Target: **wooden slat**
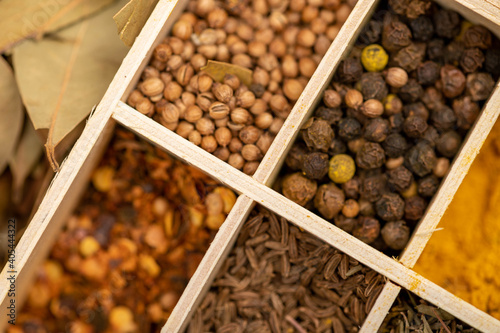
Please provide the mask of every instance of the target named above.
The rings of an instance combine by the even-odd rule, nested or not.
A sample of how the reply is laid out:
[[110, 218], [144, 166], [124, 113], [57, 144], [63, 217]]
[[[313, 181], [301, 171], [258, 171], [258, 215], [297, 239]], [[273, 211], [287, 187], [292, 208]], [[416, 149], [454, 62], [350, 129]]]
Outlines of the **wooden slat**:
[[347, 56], [358, 35], [374, 10], [379, 0], [359, 0], [321, 61], [314, 74], [309, 81], [300, 97], [295, 104], [292, 110], [259, 166], [254, 175], [254, 178], [263, 183], [270, 185], [274, 180], [279, 172], [287, 154], [296, 138], [302, 125], [313, 113], [317, 104], [321, 100], [323, 92], [329, 84], [340, 61]]
[[254, 201], [244, 195], [240, 195], [230, 213], [222, 225], [191, 279], [161, 332], [164, 333], [181, 332], [185, 330], [190, 320], [204, 296], [209, 289], [220, 267], [224, 262], [232, 248], [244, 223], [249, 215], [254, 205]]
[[[147, 23], [123, 62], [104, 96], [93, 115], [89, 120], [81, 136], [74, 146], [68, 157], [62, 165], [61, 170], [55, 177], [40, 206], [27, 228], [16, 248], [17, 291], [16, 298], [16, 306], [19, 311], [37, 269], [47, 253], [58, 232], [84, 189], [89, 176], [98, 161], [110, 138], [113, 122], [110, 122], [110, 117], [118, 102], [130, 89], [142, 69], [147, 63], [147, 55], [151, 52], [153, 45], [162, 39], [162, 29], [166, 29], [164, 25], [172, 12], [177, 2], [173, 1], [161, 0], [156, 7]], [[0, 317], [6, 319], [7, 305], [10, 301], [8, 296], [7, 265], [0, 275]], [[7, 323], [5, 319], [1, 319], [0, 325], [1, 332]]]
[[288, 199], [261, 183], [230, 166], [213, 155], [196, 146], [149, 118], [141, 114], [124, 103], [119, 103], [119, 111], [113, 114], [114, 119], [146, 139], [186, 162], [196, 167], [240, 193], [243, 193], [258, 203], [269, 209], [369, 267], [382, 274], [394, 282], [447, 311], [458, 318], [484, 331], [500, 330], [500, 321], [497, 320], [460, 299], [396, 261], [338, 228]]

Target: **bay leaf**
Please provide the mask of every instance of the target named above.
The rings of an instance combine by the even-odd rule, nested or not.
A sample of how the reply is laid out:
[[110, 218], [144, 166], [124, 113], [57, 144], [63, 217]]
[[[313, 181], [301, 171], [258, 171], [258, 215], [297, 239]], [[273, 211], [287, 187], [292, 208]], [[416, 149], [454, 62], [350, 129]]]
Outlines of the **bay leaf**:
[[43, 152], [43, 146], [38, 135], [30, 121], [25, 121], [25, 123], [22, 136], [14, 154], [9, 163], [10, 170], [13, 176], [12, 195], [14, 202], [19, 202], [22, 196], [25, 181], [39, 160]]
[[0, 55], [0, 143], [0, 174], [2, 174], [15, 149], [18, 139], [21, 133], [24, 115], [22, 103], [21, 99], [12, 70], [9, 64]]
[[250, 69], [236, 65], [228, 63], [210, 60], [209, 59], [207, 65], [200, 69], [204, 71], [215, 81], [222, 82], [226, 74], [232, 74], [236, 76], [240, 79], [241, 83], [245, 84], [246, 86], [250, 86], [252, 82], [252, 72]]
[[107, 88], [126, 53], [127, 49], [116, 36], [116, 32], [112, 18], [113, 13], [125, 3], [121, 1], [88, 19], [63, 30], [40, 41], [27, 41], [13, 50], [13, 59], [16, 78], [22, 98], [35, 129], [40, 132], [48, 130], [46, 148], [49, 159], [54, 169], [59, 169], [55, 156], [54, 149], [65, 136], [69, 133], [84, 119], [88, 116], [93, 106], [99, 102]]
[[125, 45], [132, 46], [136, 38], [139, 34], [158, 2], [158, 0], [130, 0], [113, 18], [115, 21], [118, 31], [119, 36]]
[[53, 0], [49, 1], [31, 0], [1, 0], [0, 3], [0, 36], [0, 53], [27, 38], [40, 38], [46, 33], [55, 31], [92, 14], [102, 9], [116, 0]]

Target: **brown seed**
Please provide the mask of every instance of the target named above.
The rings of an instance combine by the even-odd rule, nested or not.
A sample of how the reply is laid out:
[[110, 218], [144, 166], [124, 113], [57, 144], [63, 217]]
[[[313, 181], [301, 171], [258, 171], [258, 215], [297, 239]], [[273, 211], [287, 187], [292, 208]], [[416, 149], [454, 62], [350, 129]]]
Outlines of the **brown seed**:
[[188, 138], [189, 134], [194, 130], [194, 125], [186, 121], [181, 121], [178, 125], [176, 129], [176, 133], [182, 137], [184, 138]]
[[199, 76], [198, 77], [197, 83], [198, 85], [198, 91], [201, 92], [205, 92], [209, 91], [212, 87], [213, 81], [211, 77], [207, 75], [203, 74]]
[[212, 91], [214, 95], [220, 102], [224, 103], [228, 103], [231, 98], [233, 95], [233, 89], [229, 86], [230, 85], [217, 83], [213, 85]]
[[171, 55], [172, 55], [172, 51], [171, 47], [167, 44], [161, 43], [163, 44], [159, 44], [155, 49], [153, 55], [155, 59], [162, 62], [166, 62]]
[[382, 103], [378, 100], [374, 99], [368, 99], [368, 100], [364, 102], [362, 107], [361, 110], [362, 114], [370, 118], [374, 118], [378, 117], [382, 115], [384, 111], [384, 107]]
[[216, 149], [218, 145], [217, 146], [217, 142], [214, 136], [212, 135], [207, 135], [202, 138], [200, 146], [205, 150], [210, 153], [213, 153]]
[[209, 110], [209, 114], [211, 118], [216, 120], [218, 119], [222, 119], [228, 116], [230, 111], [230, 109], [228, 105], [220, 102], [215, 102], [210, 105]]
[[340, 106], [342, 102], [342, 98], [338, 92], [332, 89], [327, 89], [324, 94], [323, 101], [328, 108], [336, 108]]
[[245, 144], [253, 144], [258, 140], [262, 133], [263, 132], [259, 129], [253, 126], [245, 126], [239, 133], [239, 137], [241, 141]]
[[209, 135], [213, 134], [215, 130], [215, 126], [212, 120], [211, 120], [207, 118], [200, 118], [196, 123], [196, 129], [203, 135]]
[[301, 29], [297, 36], [297, 44], [306, 47], [312, 47], [314, 44], [316, 40], [316, 36], [310, 29], [304, 28], [305, 29]]
[[176, 75], [176, 80], [183, 86], [187, 86], [189, 83], [194, 74], [194, 70], [192, 66], [189, 64], [184, 64], [177, 70]]
[[173, 104], [172, 103], [168, 103], [163, 110], [161, 114], [162, 117], [165, 122], [169, 123], [178, 122], [180, 113], [178, 108]]
[[162, 93], [165, 87], [165, 85], [162, 80], [158, 77], [151, 77], [143, 81], [139, 86], [139, 88], [144, 95], [151, 97], [151, 96], [155, 96]]
[[237, 108], [232, 111], [230, 116], [232, 121], [237, 124], [243, 124], [247, 123], [247, 122], [250, 117], [250, 115], [248, 111], [242, 108]]
[[293, 79], [288, 79], [285, 83], [283, 87], [283, 92], [287, 98], [288, 98], [293, 101], [296, 101], [300, 96], [304, 88], [301, 83], [297, 80]]
[[389, 85], [395, 88], [400, 88], [404, 86], [408, 81], [408, 76], [407, 72], [403, 69], [398, 67], [392, 67], [387, 70], [387, 73], [385, 79], [388, 85]]
[[353, 89], [349, 89], [346, 94], [345, 97], [345, 102], [348, 107], [356, 109], [362, 105], [363, 103], [363, 95], [357, 90]]
[[181, 86], [176, 82], [171, 82], [167, 83], [163, 92], [164, 97], [169, 101], [173, 102], [178, 99], [181, 95], [183, 90]]
[[349, 199], [345, 201], [344, 206], [342, 209], [342, 214], [347, 217], [349, 218], [353, 218], [357, 216], [359, 212], [359, 205], [356, 200], [351, 199]]
[[183, 20], [181, 20], [176, 22], [172, 28], [172, 35], [173, 35], [183, 40], [188, 40], [190, 37], [192, 33], [192, 27], [191, 23]]
[[133, 107], [136, 107], [136, 104], [140, 101], [145, 98], [143, 94], [137, 89], [136, 89], [132, 91], [127, 100], [127, 104], [128, 104]]
[[272, 123], [274, 118], [273, 118], [272, 114], [268, 112], [266, 112], [259, 114], [255, 119], [255, 124], [258, 128], [262, 129], [266, 129], [270, 127]]
[[215, 130], [215, 137], [217, 142], [220, 146], [225, 147], [230, 143], [232, 138], [232, 134], [230, 130], [228, 128], [224, 127], [220, 127]]
[[252, 144], [247, 144], [242, 147], [241, 154], [243, 158], [247, 161], [253, 161], [260, 160], [262, 157], [262, 153], [258, 147]]
[[197, 106], [195, 105], [191, 105], [191, 106], [187, 108], [184, 114], [184, 119], [192, 123], [196, 123], [199, 119], [201, 119], [203, 115], [203, 111]]
[[245, 161], [243, 157], [238, 153], [234, 153], [230, 155], [227, 162], [228, 162], [228, 164], [239, 170], [242, 169], [245, 163]]
[[255, 100], [255, 95], [250, 91], [246, 91], [244, 92], [238, 96], [236, 102], [239, 107], [244, 108], [248, 108], [252, 106], [254, 104]]
[[189, 134], [188, 139], [189, 141], [198, 146], [199, 145], [201, 144], [202, 138], [201, 134], [196, 130], [194, 130]]
[[229, 150], [233, 153], [239, 153], [241, 150], [243, 146], [243, 144], [238, 138], [234, 137], [233, 137], [230, 142], [229, 145]]
[[151, 116], [154, 112], [154, 105], [149, 99], [145, 98], [136, 103], [136, 110], [145, 115]]

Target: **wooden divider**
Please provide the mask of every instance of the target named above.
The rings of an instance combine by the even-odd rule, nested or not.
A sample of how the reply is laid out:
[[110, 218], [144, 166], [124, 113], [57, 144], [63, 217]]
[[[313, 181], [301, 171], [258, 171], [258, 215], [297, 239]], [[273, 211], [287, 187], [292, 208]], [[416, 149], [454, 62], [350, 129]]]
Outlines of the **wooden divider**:
[[[483, 331], [500, 330], [500, 321], [499, 321], [460, 299], [391, 258], [314, 214], [251, 177], [230, 166], [213, 155], [183, 139], [179, 136], [153, 120], [143, 115], [124, 103], [119, 103], [119, 110], [112, 115], [116, 121], [142, 137], [180, 159], [198, 168], [210, 176], [222, 182], [239, 193], [243, 193], [251, 199], [286, 219], [294, 224], [383, 275], [392, 281], [434, 304], [467, 323]], [[167, 329], [162, 332], [175, 332]]]
[[[17, 247], [18, 284], [26, 289], [40, 263], [48, 251], [53, 240], [83, 191], [88, 178], [110, 139], [115, 120], [134, 132], [187, 163], [191, 164], [240, 193], [239, 197], [187, 287], [162, 332], [181, 332], [186, 328], [193, 312], [210, 286], [219, 268], [231, 249], [243, 224], [255, 203], [259, 203], [362, 263], [387, 277], [389, 280], [363, 326], [362, 332], [373, 332], [377, 330], [402, 286], [482, 331], [500, 331], [500, 322], [458, 298], [411, 270], [468, 170], [497, 117], [500, 109], [500, 94], [498, 86], [467, 139], [439, 192], [435, 197], [400, 261], [394, 260], [284, 197], [268, 187], [274, 180], [302, 125], [313, 112], [340, 61], [347, 55], [363, 26], [369, 19], [379, 0], [360, 0], [319, 65], [260, 165], [253, 178], [237, 170], [123, 103], [138, 81], [156, 45], [161, 41], [187, 5], [188, 0], [171, 1], [161, 0], [158, 4], [116, 75], [107, 92], [58, 174]], [[444, 6], [456, 10], [473, 22], [482, 23], [500, 35], [500, 7], [495, 0], [437, 0]], [[0, 315], [5, 316], [7, 298], [6, 267], [1, 274], [0, 302], [1, 306]], [[0, 320], [0, 331], [5, 326]]]

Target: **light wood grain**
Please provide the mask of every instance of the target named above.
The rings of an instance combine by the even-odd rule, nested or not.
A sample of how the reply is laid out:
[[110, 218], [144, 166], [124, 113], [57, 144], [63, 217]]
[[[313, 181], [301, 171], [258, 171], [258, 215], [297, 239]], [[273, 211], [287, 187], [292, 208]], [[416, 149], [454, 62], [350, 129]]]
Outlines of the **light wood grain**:
[[356, 40], [358, 35], [376, 7], [378, 0], [359, 0], [321, 61], [318, 66], [314, 74], [309, 81], [300, 97], [295, 104], [292, 110], [259, 166], [254, 175], [255, 179], [263, 183], [268, 185], [272, 184], [280, 170], [284, 162], [286, 155], [292, 146], [302, 126], [309, 118], [315, 110], [316, 106], [321, 99], [323, 91], [327, 88], [341, 60], [345, 58]]
[[195, 273], [191, 278], [186, 288], [171, 314], [169, 319], [160, 332], [164, 333], [181, 332], [185, 330], [190, 320], [204, 296], [210, 287], [226, 257], [228, 256], [235, 242], [242, 227], [254, 205], [254, 201], [242, 194], [237, 200], [232, 210], [219, 230], [210, 246], [199, 265]]
[[[17, 311], [19, 311], [36, 271], [48, 252], [60, 229], [77, 202], [94, 167], [97, 163], [110, 138], [113, 125], [110, 117], [118, 102], [133, 83], [142, 67], [148, 62], [146, 56], [156, 42], [161, 38], [160, 32], [175, 6], [176, 2], [163, 0], [159, 2], [147, 23], [123, 62], [104, 96], [93, 115], [88, 121], [86, 127], [67, 158], [61, 165], [61, 171], [56, 175], [39, 208], [16, 247], [17, 293], [16, 297]], [[7, 323], [3, 318], [7, 318], [7, 304], [11, 301], [7, 295], [8, 291], [7, 276], [7, 265], [0, 275], [0, 331], [2, 331]]]
[[173, 155], [194, 166], [238, 192], [243, 193], [255, 201], [338, 249], [385, 276], [392, 281], [445, 310], [460, 319], [483, 331], [500, 330], [500, 322], [492, 317], [460, 299], [396, 261], [336, 227], [327, 221], [313, 214], [309, 211], [284, 197], [265, 185], [235, 169], [211, 154], [185, 140], [181, 139], [178, 135], [168, 130], [153, 120], [139, 113], [124, 103], [119, 103], [120, 110], [113, 114], [113, 118], [142, 137], [167, 151]]

